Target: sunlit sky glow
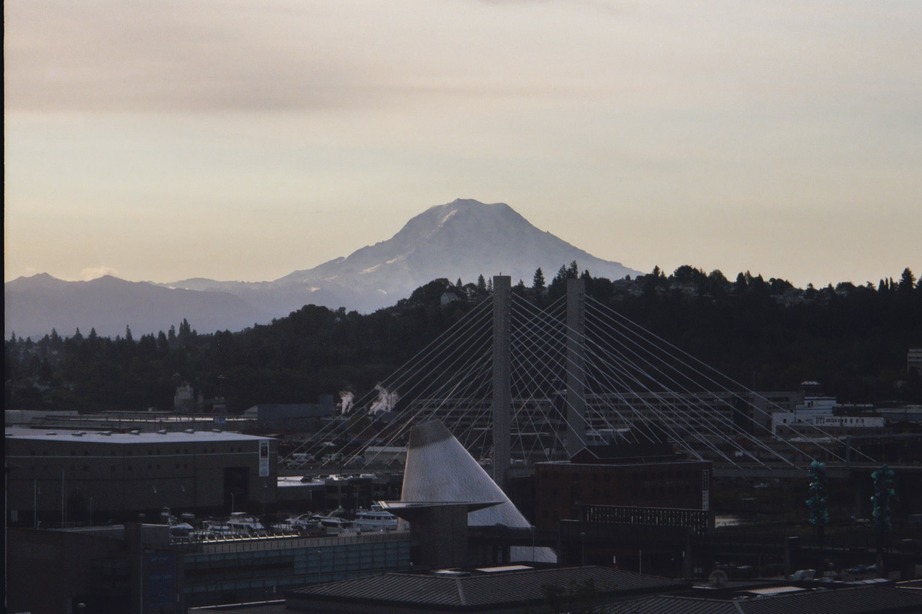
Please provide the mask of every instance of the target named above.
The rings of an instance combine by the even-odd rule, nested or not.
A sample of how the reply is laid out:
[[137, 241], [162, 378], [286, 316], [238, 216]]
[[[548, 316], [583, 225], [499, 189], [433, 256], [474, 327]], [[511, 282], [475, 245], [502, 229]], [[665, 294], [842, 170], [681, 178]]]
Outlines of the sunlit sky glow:
[[87, 279], [108, 273], [130, 280], [170, 281], [199, 276], [227, 280], [270, 280], [390, 238], [411, 216], [459, 197], [507, 203], [534, 224], [602, 258], [643, 271], [686, 264], [731, 275], [747, 270], [802, 285], [896, 277], [907, 265], [922, 274], [922, 2], [787, 1], [747, 2], [515, 0], [285, 1], [8, 0], [4, 3], [5, 167], [5, 280], [44, 271], [65, 279]]

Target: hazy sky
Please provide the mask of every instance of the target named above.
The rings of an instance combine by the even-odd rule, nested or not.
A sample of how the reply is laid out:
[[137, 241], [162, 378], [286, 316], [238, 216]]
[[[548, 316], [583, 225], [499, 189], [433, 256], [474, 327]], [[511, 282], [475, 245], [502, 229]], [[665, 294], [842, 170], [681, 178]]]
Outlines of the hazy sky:
[[922, 275], [922, 7], [918, 0], [724, 2], [563, 0], [281, 1], [6, 0], [4, 4], [5, 164], [5, 280], [44, 271], [66, 279], [88, 279], [106, 272], [131, 280], [171, 281], [195, 276], [268, 281], [389, 238], [413, 215], [460, 197], [507, 203], [537, 226], [595, 254], [645, 272], [687, 264], [733, 276], [744, 269], [803, 285], [897, 277], [906, 265]]

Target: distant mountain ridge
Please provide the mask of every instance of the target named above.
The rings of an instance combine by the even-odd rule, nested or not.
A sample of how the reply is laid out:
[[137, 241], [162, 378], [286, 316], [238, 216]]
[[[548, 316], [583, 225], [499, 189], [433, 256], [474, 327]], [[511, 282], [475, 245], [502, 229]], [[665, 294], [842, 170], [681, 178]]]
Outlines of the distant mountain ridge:
[[98, 334], [108, 336], [123, 334], [129, 325], [135, 335], [164, 330], [186, 318], [198, 331], [237, 330], [285, 315], [308, 304], [368, 312], [394, 304], [420, 286], [438, 278], [471, 282], [480, 275], [508, 274], [516, 284], [520, 278], [530, 285], [535, 271], [540, 266], [549, 280], [561, 266], [576, 261], [581, 270], [588, 270], [595, 276], [616, 279], [639, 273], [618, 263], [599, 259], [545, 231], [539, 230], [505, 203], [485, 204], [471, 199], [459, 199], [447, 204], [435, 206], [410, 219], [394, 237], [306, 270], [295, 271], [272, 282], [232, 282], [195, 278], [164, 284], [129, 282], [106, 276], [89, 282], [65, 282], [44, 274], [5, 283], [5, 335], [42, 336], [54, 328], [62, 335], [71, 335], [78, 326], [84, 333], [94, 326]]
[[134, 336], [168, 330], [171, 325], [178, 325], [184, 318], [196, 324], [200, 331], [213, 331], [227, 328], [238, 330], [267, 319], [268, 314], [232, 294], [215, 291], [204, 292], [182, 289], [169, 289], [147, 282], [131, 282], [108, 276], [88, 281], [63, 281], [46, 274], [19, 278], [5, 284], [5, 331], [7, 338], [12, 334], [37, 339], [55, 330], [63, 336], [71, 336], [78, 328], [84, 336], [94, 329], [101, 336], [125, 336], [129, 326]]

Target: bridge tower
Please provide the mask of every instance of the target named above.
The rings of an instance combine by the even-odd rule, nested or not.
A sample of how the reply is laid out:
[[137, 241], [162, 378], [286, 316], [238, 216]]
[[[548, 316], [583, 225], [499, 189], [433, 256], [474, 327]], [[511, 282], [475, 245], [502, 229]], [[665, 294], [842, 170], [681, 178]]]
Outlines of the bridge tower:
[[493, 277], [493, 393], [492, 404], [493, 426], [493, 479], [500, 488], [505, 490], [507, 473], [511, 463], [511, 419], [510, 348], [511, 306], [511, 277], [499, 275]]
[[586, 428], [585, 371], [585, 284], [583, 279], [567, 279], [567, 324], [566, 347], [567, 351], [566, 370], [567, 391], [566, 396], [567, 432], [565, 443], [567, 453], [571, 457], [585, 446]]
[[[492, 404], [493, 426], [493, 479], [501, 488], [505, 488], [506, 477], [511, 463], [511, 430], [512, 408], [510, 376], [511, 278], [507, 276], [493, 276], [493, 393]], [[583, 279], [568, 279], [567, 284], [567, 324], [566, 413], [567, 429], [565, 444], [567, 453], [572, 456], [585, 445], [586, 428], [585, 371], [585, 284]]]

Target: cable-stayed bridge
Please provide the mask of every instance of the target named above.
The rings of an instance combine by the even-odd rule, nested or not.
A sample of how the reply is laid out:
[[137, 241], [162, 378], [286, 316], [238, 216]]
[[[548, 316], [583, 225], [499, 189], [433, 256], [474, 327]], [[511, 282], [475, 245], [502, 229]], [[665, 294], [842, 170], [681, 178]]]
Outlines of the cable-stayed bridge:
[[870, 458], [846, 447], [838, 438], [808, 423], [789, 424], [785, 438], [771, 436], [771, 412], [784, 411], [769, 398], [748, 389], [585, 294], [581, 279], [568, 280], [567, 295], [543, 307], [511, 290], [509, 277], [498, 276], [493, 279], [493, 296], [474, 308], [379, 385], [361, 397], [343, 394], [337, 416], [298, 449], [336, 466], [357, 466], [360, 460], [374, 461], [374, 451], [405, 444], [408, 430], [415, 424], [439, 418], [474, 457], [492, 465], [494, 479], [502, 486], [510, 465], [566, 459], [583, 447], [597, 445], [666, 444], [690, 458], [712, 460], [727, 466], [755, 466], [766, 471], [806, 468], [812, 460], [874, 462]]

